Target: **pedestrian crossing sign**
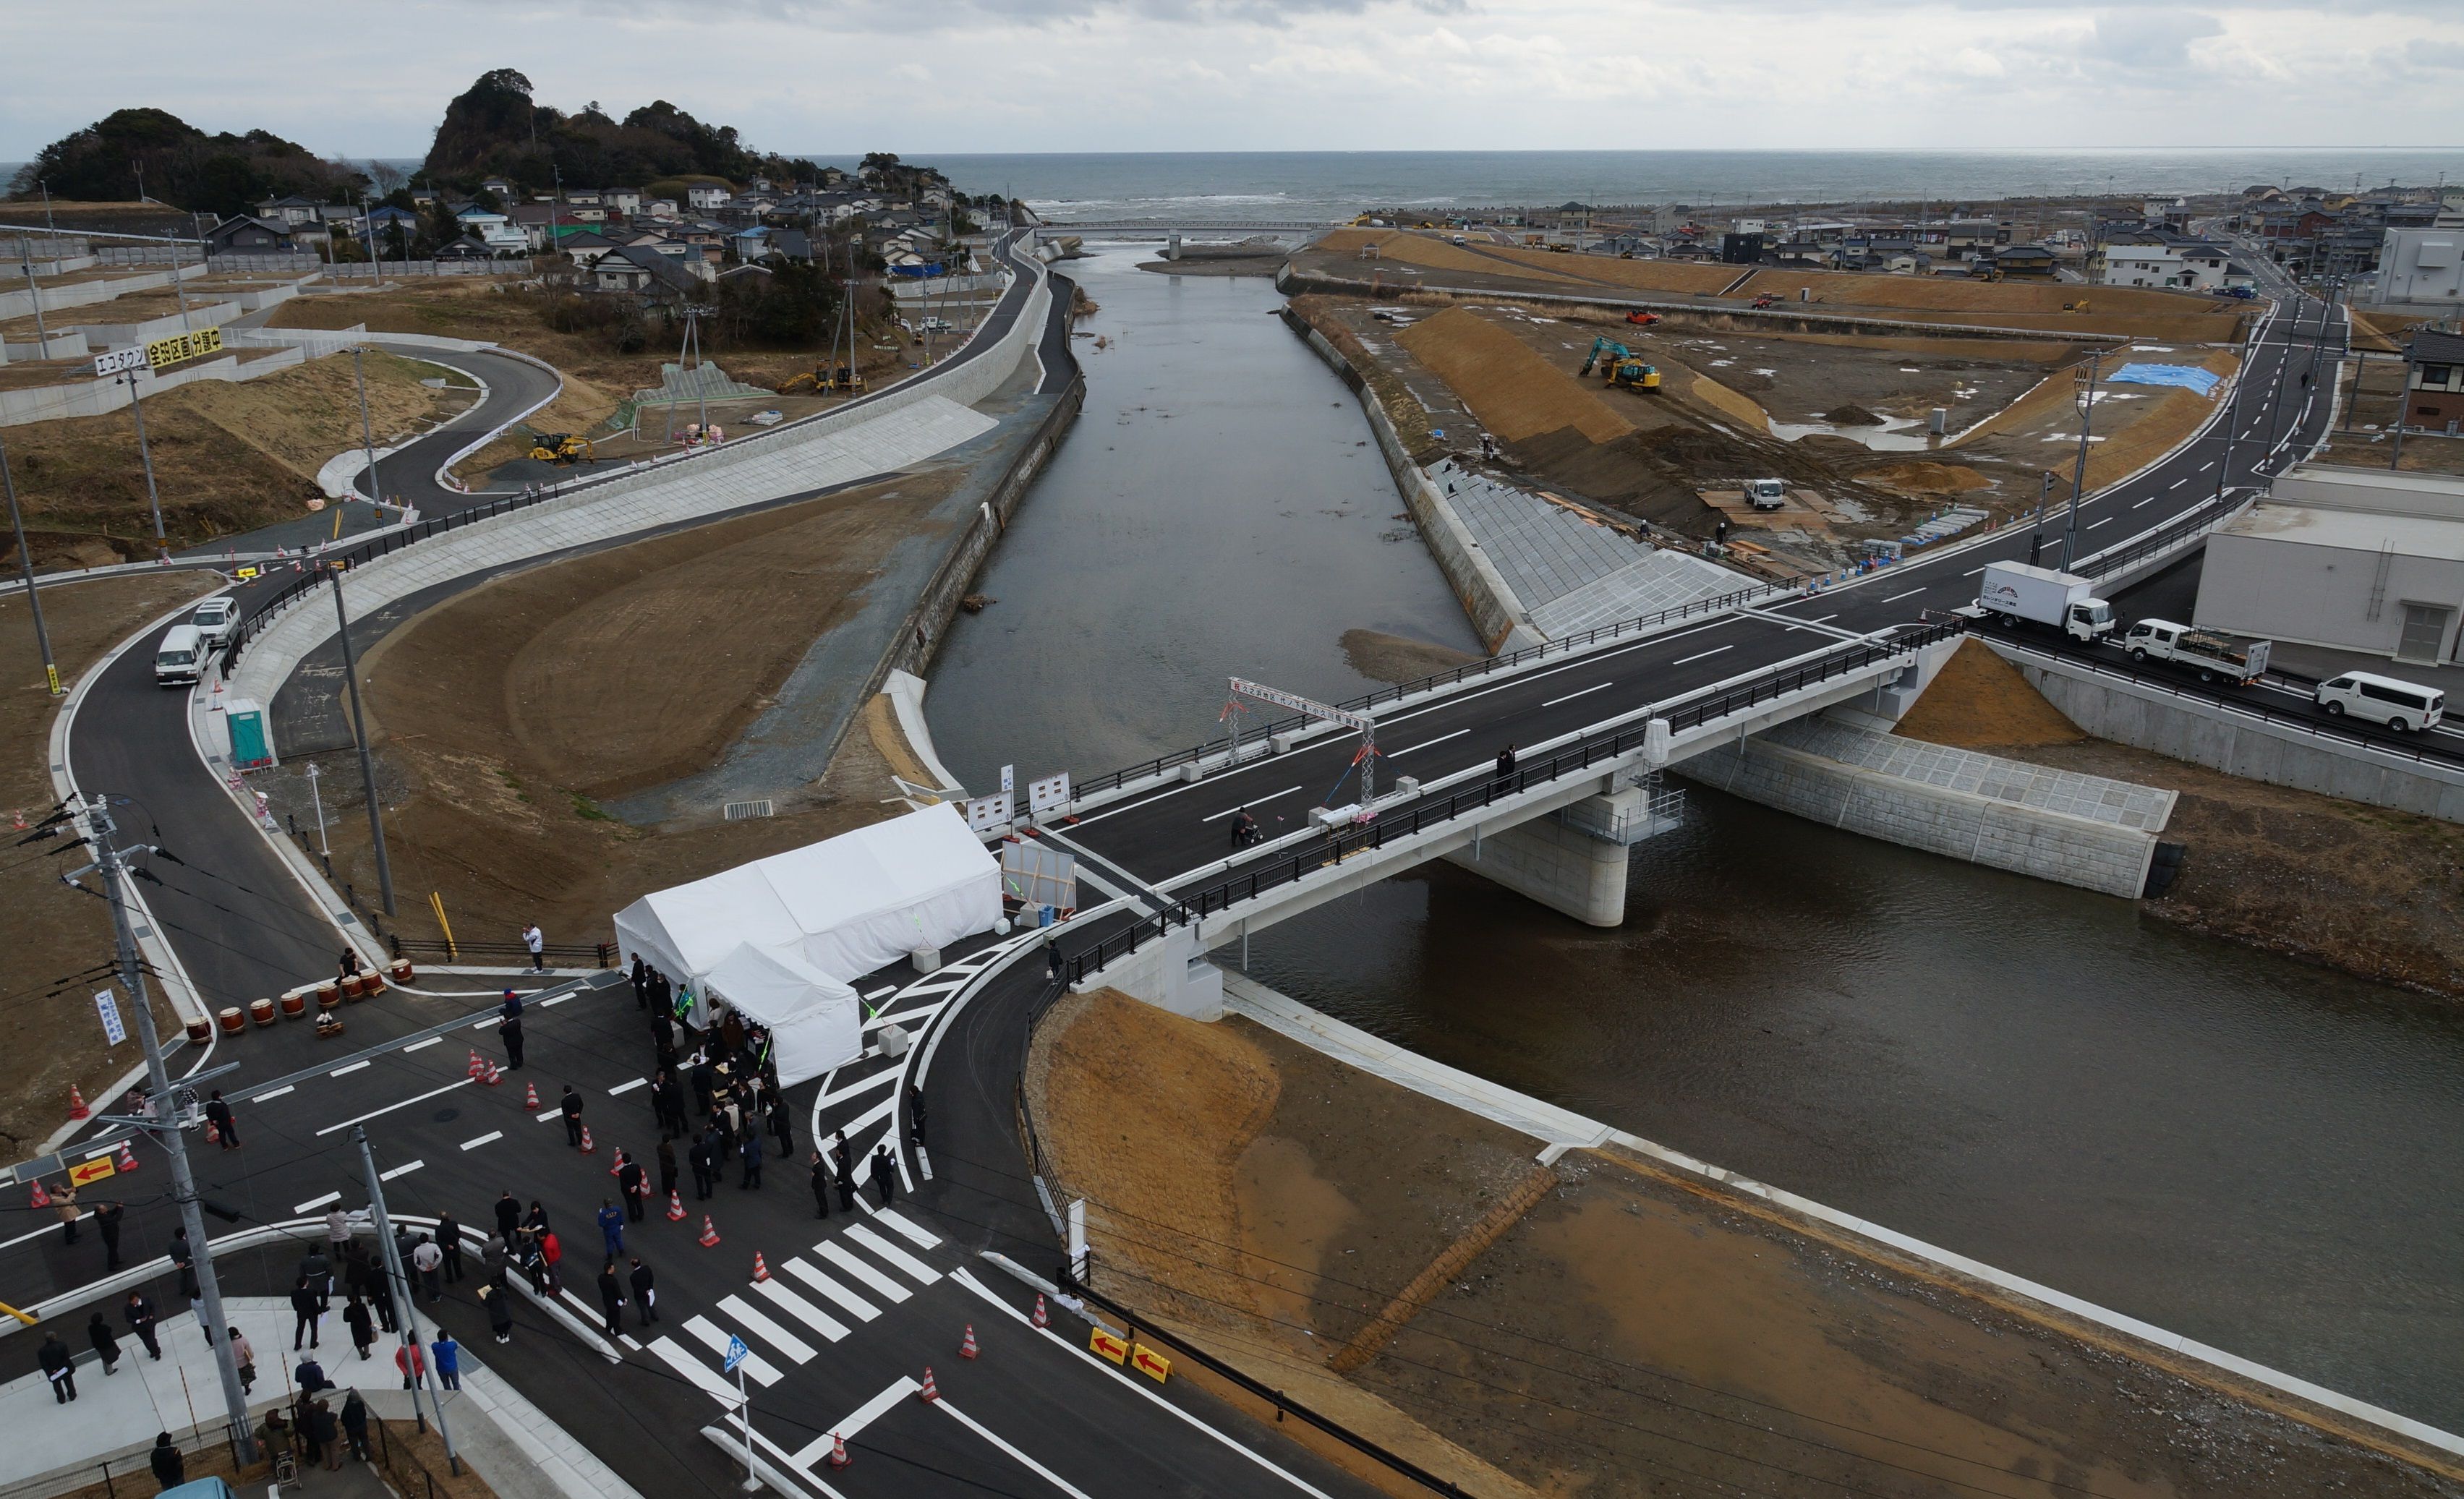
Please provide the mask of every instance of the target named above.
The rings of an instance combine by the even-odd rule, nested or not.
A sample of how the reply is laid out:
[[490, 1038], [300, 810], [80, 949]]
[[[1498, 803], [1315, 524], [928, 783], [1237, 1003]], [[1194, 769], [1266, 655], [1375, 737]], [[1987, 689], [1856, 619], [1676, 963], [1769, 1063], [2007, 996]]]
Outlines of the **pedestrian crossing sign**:
[[1111, 1334], [1098, 1326], [1092, 1330], [1089, 1344], [1091, 1351], [1116, 1365], [1124, 1363], [1130, 1352], [1130, 1344], [1126, 1339]]
[[726, 1372], [734, 1372], [750, 1355], [750, 1350], [740, 1337], [731, 1335], [723, 1365]]
[[77, 1187], [84, 1187], [117, 1175], [114, 1159], [108, 1153], [72, 1166], [67, 1173], [71, 1182]]

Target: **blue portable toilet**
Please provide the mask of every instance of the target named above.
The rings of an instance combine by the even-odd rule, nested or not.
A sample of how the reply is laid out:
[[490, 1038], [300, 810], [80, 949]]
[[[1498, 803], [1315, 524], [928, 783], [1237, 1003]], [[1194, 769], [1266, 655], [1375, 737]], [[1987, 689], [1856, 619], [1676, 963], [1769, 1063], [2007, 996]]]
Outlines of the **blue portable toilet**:
[[275, 763], [263, 708], [253, 700], [234, 697], [227, 700], [225, 715], [231, 763], [240, 770], [262, 768]]

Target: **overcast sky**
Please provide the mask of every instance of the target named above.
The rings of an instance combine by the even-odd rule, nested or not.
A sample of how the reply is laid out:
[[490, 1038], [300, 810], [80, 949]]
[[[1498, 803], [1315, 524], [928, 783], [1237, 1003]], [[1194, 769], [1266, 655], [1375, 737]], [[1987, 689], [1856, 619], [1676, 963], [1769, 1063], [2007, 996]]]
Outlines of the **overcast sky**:
[[2464, 145], [2464, 0], [2321, 0], [2208, 6], [2128, 0], [2102, 9], [2021, 0], [390, 0], [386, 3], [17, 0], [0, 8], [0, 55], [13, 59], [0, 100], [0, 159], [18, 159], [118, 106], [158, 104], [209, 130], [267, 127], [329, 155], [421, 156], [445, 101], [490, 67], [520, 68], [544, 102], [625, 109], [658, 97], [741, 130], [754, 145], [792, 152], [1714, 147], [2345, 147]]

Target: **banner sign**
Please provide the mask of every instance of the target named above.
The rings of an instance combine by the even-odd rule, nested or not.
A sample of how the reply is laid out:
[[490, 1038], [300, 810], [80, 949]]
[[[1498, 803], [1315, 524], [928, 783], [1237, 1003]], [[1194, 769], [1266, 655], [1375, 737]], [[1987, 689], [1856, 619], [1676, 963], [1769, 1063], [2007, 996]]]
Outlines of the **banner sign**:
[[1360, 730], [1374, 732], [1375, 720], [1366, 716], [1258, 683], [1235, 677], [1230, 679], [1231, 691], [1242, 695], [1285, 707], [1306, 715]]
[[1012, 818], [1012, 799], [1007, 791], [991, 796], [972, 799], [967, 802], [964, 808], [969, 828], [979, 833], [1006, 827]]
[[116, 1047], [127, 1040], [127, 1033], [112, 989], [105, 989], [95, 994], [94, 998], [109, 1046]]
[[223, 350], [222, 329], [216, 327], [181, 334], [147, 343], [144, 351], [147, 362], [156, 369]]
[[96, 356], [94, 363], [96, 376], [101, 377], [143, 366], [146, 364], [145, 349], [133, 346], [128, 348], [111, 351]]

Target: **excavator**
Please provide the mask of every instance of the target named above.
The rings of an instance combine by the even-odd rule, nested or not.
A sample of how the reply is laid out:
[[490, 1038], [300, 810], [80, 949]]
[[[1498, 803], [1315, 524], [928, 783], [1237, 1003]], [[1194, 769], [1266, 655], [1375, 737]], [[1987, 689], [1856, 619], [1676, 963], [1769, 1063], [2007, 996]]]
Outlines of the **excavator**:
[[575, 433], [539, 433], [535, 435], [534, 444], [528, 454], [530, 459], [567, 465], [595, 460], [595, 447], [585, 435]]
[[1595, 365], [1599, 366], [1607, 384], [1613, 386], [1621, 386], [1647, 390], [1660, 388], [1661, 382], [1660, 372], [1622, 344], [1601, 337], [1596, 337], [1591, 350], [1578, 372], [1578, 377], [1591, 375]]

